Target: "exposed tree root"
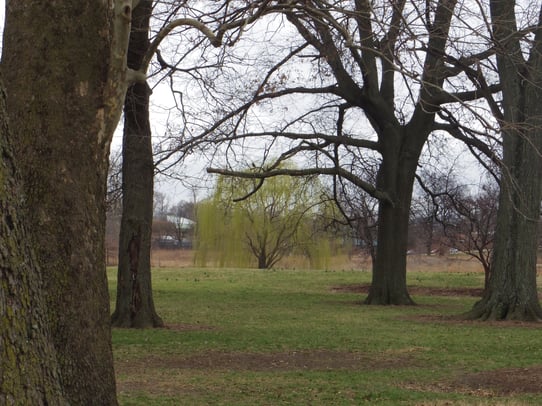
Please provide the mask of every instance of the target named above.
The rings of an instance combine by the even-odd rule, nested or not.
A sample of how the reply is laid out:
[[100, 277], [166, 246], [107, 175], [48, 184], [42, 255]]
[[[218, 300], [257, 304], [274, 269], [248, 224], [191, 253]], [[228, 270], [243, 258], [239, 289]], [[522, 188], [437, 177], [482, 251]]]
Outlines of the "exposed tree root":
[[507, 301], [503, 297], [498, 298], [490, 295], [475, 304], [472, 310], [463, 315], [468, 320], [493, 321], [513, 321], [536, 322], [542, 322], [542, 309], [536, 299], [524, 302], [518, 300], [517, 298]]

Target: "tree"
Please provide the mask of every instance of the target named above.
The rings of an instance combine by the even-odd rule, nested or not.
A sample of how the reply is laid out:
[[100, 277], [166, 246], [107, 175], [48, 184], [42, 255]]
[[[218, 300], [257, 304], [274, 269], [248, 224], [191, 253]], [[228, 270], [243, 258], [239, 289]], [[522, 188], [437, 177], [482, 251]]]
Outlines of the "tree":
[[[217, 103], [216, 109], [227, 112], [195, 140], [200, 143], [206, 135], [232, 142], [241, 138], [269, 136], [269, 145], [286, 145], [275, 164], [269, 162], [266, 149], [262, 172], [241, 173], [230, 168], [210, 168], [210, 172], [253, 178], [262, 178], [284, 174], [295, 176], [320, 174], [332, 177], [335, 182], [342, 178], [379, 201], [377, 246], [371, 288], [365, 304], [414, 304], [406, 288], [406, 258], [412, 189], [420, 155], [430, 134], [438, 128], [437, 119], [443, 105], [476, 100], [483, 94], [460, 77], [463, 71], [445, 65], [443, 57], [449, 53], [461, 55], [461, 64], [468, 67], [487, 57], [486, 49], [478, 55], [461, 46], [469, 41], [453, 39], [475, 34], [466, 26], [456, 27], [457, 34], [450, 35], [450, 27], [454, 16], [457, 0], [443, 0], [415, 6], [403, 1], [389, 3], [360, 0], [353, 2], [280, 2], [275, 11], [285, 17], [281, 22], [298, 35], [289, 39], [288, 46], [274, 51], [277, 56], [261, 76], [255, 76], [253, 89], [243, 103], [233, 106]], [[367, 156], [380, 160], [376, 182], [358, 176]], [[295, 155], [302, 155], [307, 167], [299, 170], [277, 169], [281, 161], [290, 159]], [[279, 106], [273, 110], [287, 112], [273, 120], [267, 119], [256, 129], [259, 118], [267, 103]], [[310, 71], [307, 82], [301, 80], [301, 71]], [[497, 90], [499, 86], [489, 86], [484, 90], [489, 93]]]
[[108, 172], [107, 191], [106, 201], [107, 211], [108, 214], [121, 214], [122, 210], [122, 160], [121, 151], [113, 151], [110, 155], [110, 159]]
[[[125, 117], [123, 137], [123, 166], [122, 187], [123, 205], [119, 244], [119, 259], [116, 309], [112, 316], [113, 325], [121, 327], [163, 327], [163, 322], [155, 310], [152, 294], [150, 257], [152, 226], [153, 186], [154, 170], [153, 151], [149, 118], [150, 97], [151, 89], [145, 80], [133, 84], [128, 90], [125, 102]], [[227, 21], [229, 8], [224, 8], [219, 4], [218, 9], [208, 15], [204, 7], [197, 18], [177, 17], [188, 6], [183, 2], [170, 4], [149, 0], [140, 0], [134, 12], [128, 52], [128, 67], [139, 73], [141, 77], [147, 77], [152, 58], [157, 54], [159, 69], [177, 69], [165, 63], [159, 52], [162, 41], [176, 29], [189, 27], [198, 31], [206, 41], [217, 47], [221, 45], [223, 37], [227, 31], [236, 29], [244, 24], [243, 11], [251, 8], [243, 5], [241, 9], [235, 8], [232, 13], [237, 18], [232, 21]], [[152, 41], [149, 39], [151, 18], [154, 5], [158, 8], [157, 14], [164, 14], [162, 25]], [[216, 34], [208, 27], [217, 25]], [[210, 19], [209, 26], [202, 18]]]
[[491, 261], [495, 231], [496, 214], [498, 207], [498, 198], [499, 188], [494, 178], [490, 178], [479, 185], [478, 189], [473, 193], [468, 191], [466, 185], [459, 185], [452, 172], [442, 176], [432, 173], [423, 172], [417, 179], [428, 198], [425, 202], [427, 215], [431, 218], [431, 227], [441, 226], [441, 244], [449, 248], [458, 250], [478, 260], [483, 267], [485, 276], [484, 287], [488, 289], [491, 272]]
[[[540, 155], [542, 151], [542, 105], [540, 101], [542, 94], [542, 6], [537, 15], [530, 18], [527, 14], [517, 15], [515, 0], [490, 0], [492, 37], [494, 41], [498, 71], [502, 86], [502, 103], [493, 110], [499, 121], [503, 139], [503, 154], [501, 172], [501, 185], [490, 281], [483, 297], [466, 316], [470, 318], [488, 320], [518, 319], [523, 320], [542, 320], [542, 314], [536, 286], [536, 270], [538, 225], [540, 212], [542, 168]], [[518, 20], [526, 24], [526, 28], [518, 26]]]
[[302, 252], [312, 259], [313, 265], [317, 265], [315, 250], [320, 248], [324, 240], [322, 233], [311, 232], [310, 219], [317, 215], [316, 207], [320, 203], [315, 179], [280, 177], [269, 179], [260, 184], [247, 180], [220, 177], [216, 189], [212, 198], [198, 207], [197, 236], [198, 243], [196, 261], [205, 265], [211, 255], [217, 255], [220, 266], [249, 266], [254, 263], [260, 269], [269, 269], [287, 255], [295, 251]]
[[442, 223], [444, 228], [444, 234], [448, 246], [453, 247], [479, 261], [484, 270], [484, 288], [488, 288], [491, 275], [491, 260], [493, 253], [493, 245], [495, 234], [495, 230], [496, 216], [498, 208], [498, 186], [494, 183], [482, 184], [476, 195], [472, 196], [460, 194], [458, 195], [450, 195], [448, 199], [452, 209], [458, 218], [457, 224], [452, 224]]
[[[21, 225], [7, 219], [8, 211], [4, 214], [4, 225], [24, 228], [36, 256], [29, 255], [18, 266], [13, 287], [22, 289], [21, 297], [13, 298], [9, 273], [2, 272], [2, 300], [8, 300], [8, 307], [2, 307], [2, 314], [9, 314], [1, 334], [7, 334], [9, 346], [1, 348], [7, 353], [7, 362], [25, 362], [2, 370], [2, 387], [8, 387], [7, 395], [22, 396], [13, 401], [31, 404], [62, 404], [62, 396], [67, 404], [117, 404], [111, 345], [109, 305], [104, 253], [105, 202], [109, 146], [120, 115], [130, 71], [126, 70], [126, 52], [132, 1], [105, 1], [82, 5], [81, 1], [39, 2], [21, 0], [8, 3], [2, 54], [2, 73], [5, 79], [14, 163], [20, 171], [22, 200]], [[26, 322], [37, 321], [23, 326], [16, 304], [20, 299], [23, 309], [35, 305], [29, 318], [22, 312]], [[34, 281], [36, 264], [40, 265], [41, 281]], [[26, 348], [31, 351], [20, 360], [15, 356]], [[41, 377], [36, 375], [36, 361], [44, 373]], [[43, 332], [50, 332], [50, 342], [43, 341]], [[14, 345], [13, 341], [24, 332], [27, 336]], [[16, 256], [16, 245], [9, 248]], [[28, 359], [34, 354], [43, 358]], [[9, 163], [9, 158], [3, 155], [3, 161]], [[17, 241], [22, 250], [25, 243]], [[34, 329], [38, 338], [33, 342]], [[27, 266], [29, 273], [23, 274]]]
[[[150, 257], [153, 214], [154, 168], [149, 111], [149, 99], [151, 90], [146, 82], [135, 82], [128, 89], [124, 105], [124, 124], [122, 150], [122, 213], [119, 240], [119, 248], [116, 305], [112, 318], [112, 325], [118, 327], [133, 327], [138, 328], [163, 327], [164, 323], [155, 310], [152, 292]], [[149, 27], [152, 10], [152, 0], [141, 0], [133, 13], [127, 63], [129, 68], [139, 71], [150, 46], [149, 36]]]

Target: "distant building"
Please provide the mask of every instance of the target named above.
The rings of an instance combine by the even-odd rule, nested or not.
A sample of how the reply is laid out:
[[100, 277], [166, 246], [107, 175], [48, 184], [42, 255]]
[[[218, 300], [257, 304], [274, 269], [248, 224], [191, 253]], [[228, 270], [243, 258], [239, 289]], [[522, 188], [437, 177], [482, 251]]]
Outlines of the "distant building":
[[184, 230], [189, 230], [193, 228], [195, 224], [195, 222], [194, 221], [187, 218], [173, 215], [167, 215], [166, 218], [167, 222], [173, 223], [176, 227], [181, 229]]

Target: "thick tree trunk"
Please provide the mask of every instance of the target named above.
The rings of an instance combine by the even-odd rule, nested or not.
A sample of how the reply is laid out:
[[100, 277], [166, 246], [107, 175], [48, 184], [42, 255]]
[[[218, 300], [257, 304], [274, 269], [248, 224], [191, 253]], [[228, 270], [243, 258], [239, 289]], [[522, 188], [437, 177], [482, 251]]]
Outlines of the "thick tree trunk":
[[15, 162], [8, 144], [8, 130], [3, 87], [0, 91], [0, 160], [0, 208], [2, 215], [0, 222], [0, 405], [18, 404], [33, 405], [58, 405], [67, 404], [63, 397], [59, 378], [59, 368], [47, 321], [48, 317], [42, 290], [41, 277], [28, 239], [27, 230], [24, 226], [24, 213], [20, 204], [24, 200], [16, 181], [20, 181], [15, 175]]
[[[164, 323], [155, 310], [152, 293], [150, 256], [153, 212], [153, 182], [154, 172], [150, 122], [149, 121], [149, 102], [150, 90], [145, 83], [136, 83], [129, 88], [125, 99], [124, 118], [122, 185], [123, 201], [121, 225], [119, 240], [119, 258], [116, 309], [112, 316], [113, 326], [138, 328], [163, 327]], [[144, 0], [134, 9], [128, 54], [128, 66], [136, 70], [140, 68], [141, 61], [149, 45], [148, 34], [150, 17], [152, 9], [152, 1]]]
[[[429, 135], [433, 130], [436, 112], [441, 108], [433, 103], [433, 90], [442, 87], [445, 78], [440, 73], [443, 62], [438, 55], [445, 52], [449, 29], [457, 0], [444, 0], [437, 3], [433, 22], [429, 32], [428, 49], [435, 51], [426, 53], [418, 103], [408, 123], [402, 126], [394, 117], [386, 121], [382, 120], [376, 129], [379, 133], [379, 150], [382, 156], [377, 182], [377, 188], [387, 193], [392, 202], [381, 200], [379, 208], [378, 231], [378, 243], [375, 262], [373, 266], [373, 282], [368, 296], [365, 302], [369, 304], [386, 304], [409, 305], [414, 303], [408, 293], [406, 283], [406, 260], [408, 237], [408, 226], [413, 187], [417, 166], [422, 149]], [[389, 111], [394, 111], [392, 92], [388, 93], [387, 104]], [[375, 116], [381, 115], [375, 112]]]
[[382, 190], [387, 190], [394, 202], [380, 201], [379, 208], [376, 255], [373, 265], [372, 282], [369, 294], [365, 301], [366, 304], [383, 305], [410, 305], [414, 304], [407, 290], [406, 271], [406, 262], [410, 208], [415, 171], [417, 161], [406, 158], [391, 157], [391, 153], [383, 159], [379, 172], [378, 187]]
[[542, 94], [542, 38], [537, 33], [528, 61], [523, 58], [523, 46], [519, 41], [513, 0], [492, 0], [490, 4], [492, 19], [493, 36], [497, 42], [497, 63], [502, 89], [503, 118], [501, 125], [503, 136], [503, 165], [497, 222], [490, 276], [488, 286], [483, 297], [466, 316], [471, 319], [492, 320], [517, 320], [542, 321], [542, 311], [538, 298], [536, 282], [536, 273], [538, 230], [542, 192], [542, 106], [540, 102]]
[[117, 404], [111, 344], [109, 301], [105, 268], [104, 232], [105, 226], [105, 199], [109, 146], [125, 92], [125, 56], [126, 43], [122, 31], [128, 33], [132, 3], [128, 1], [83, 3], [78, 0], [65, 0], [61, 2], [9, 1], [5, 30], [2, 67], [8, 96], [8, 112], [13, 131], [15, 161], [20, 168], [25, 196], [25, 212], [31, 233], [30, 243], [35, 247], [36, 258], [42, 269], [47, 314], [59, 368], [59, 379], [67, 402], [76, 405], [112, 405]]
[[468, 314], [466, 318], [486, 320], [518, 320], [535, 321], [542, 320], [542, 310], [539, 303], [536, 279], [539, 210], [540, 206], [542, 169], [539, 164], [540, 158], [537, 151], [533, 147], [533, 140], [529, 140], [517, 135], [513, 138], [509, 135], [505, 135], [505, 153], [504, 160], [506, 168], [502, 178], [496, 229], [491, 266], [490, 277], [483, 297]]

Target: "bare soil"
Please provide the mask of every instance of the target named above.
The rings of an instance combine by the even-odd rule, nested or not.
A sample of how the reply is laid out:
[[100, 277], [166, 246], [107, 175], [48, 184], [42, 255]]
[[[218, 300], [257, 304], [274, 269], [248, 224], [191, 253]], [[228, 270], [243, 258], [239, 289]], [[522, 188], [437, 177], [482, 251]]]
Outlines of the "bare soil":
[[163, 357], [151, 356], [135, 360], [117, 361], [115, 365], [116, 373], [119, 378], [117, 382], [117, 387], [120, 392], [142, 391], [152, 394], [164, 394], [177, 395], [187, 390], [194, 390], [194, 388], [184, 388], [178, 381], [165, 378], [187, 370], [208, 371], [254, 371], [258, 372], [317, 370], [323, 371], [338, 370], [382, 370], [417, 365], [412, 353], [404, 353], [390, 352], [378, 357], [373, 357], [359, 353], [324, 350], [315, 351], [298, 351], [267, 353], [221, 352], [217, 351], [211, 351], [185, 357], [173, 356]]
[[376, 370], [412, 366], [415, 361], [411, 354], [398, 354], [394, 352], [376, 358], [360, 353], [325, 350], [305, 351], [295, 351], [269, 353], [229, 352], [211, 351], [185, 357], [168, 356], [167, 358], [152, 356], [135, 361], [131, 360], [126, 362], [119, 361], [116, 365], [119, 372], [123, 371], [129, 373], [129, 369], [151, 368], [214, 370], [245, 371], [280, 371], [303, 370], [361, 370], [365, 369]]
[[450, 383], [450, 389], [454, 391], [473, 392], [490, 396], [495, 395], [503, 396], [517, 394], [541, 393], [542, 389], [541, 385], [542, 379], [542, 365], [538, 365], [525, 368], [509, 368], [490, 371], [485, 371], [474, 374], [467, 374], [458, 378]]
[[[134, 390], [143, 391], [153, 394], [178, 394], [186, 390], [175, 380], [161, 379], [152, 379], [158, 376], [167, 377], [184, 370], [243, 371], [258, 371], [262, 372], [316, 370], [381, 370], [421, 366], [415, 358], [414, 353], [389, 353], [378, 356], [369, 356], [365, 354], [326, 350], [267, 353], [250, 353], [236, 352], [232, 353], [213, 351], [185, 357], [170, 356], [166, 357], [151, 356], [134, 360], [116, 362], [117, 377], [131, 377], [117, 380], [118, 390], [129, 392]], [[542, 372], [542, 364], [526, 368], [509, 368], [464, 375], [448, 381], [437, 382], [429, 386], [405, 385], [413, 389], [471, 394], [483, 397], [503, 396], [536, 393], [541, 392]]]

